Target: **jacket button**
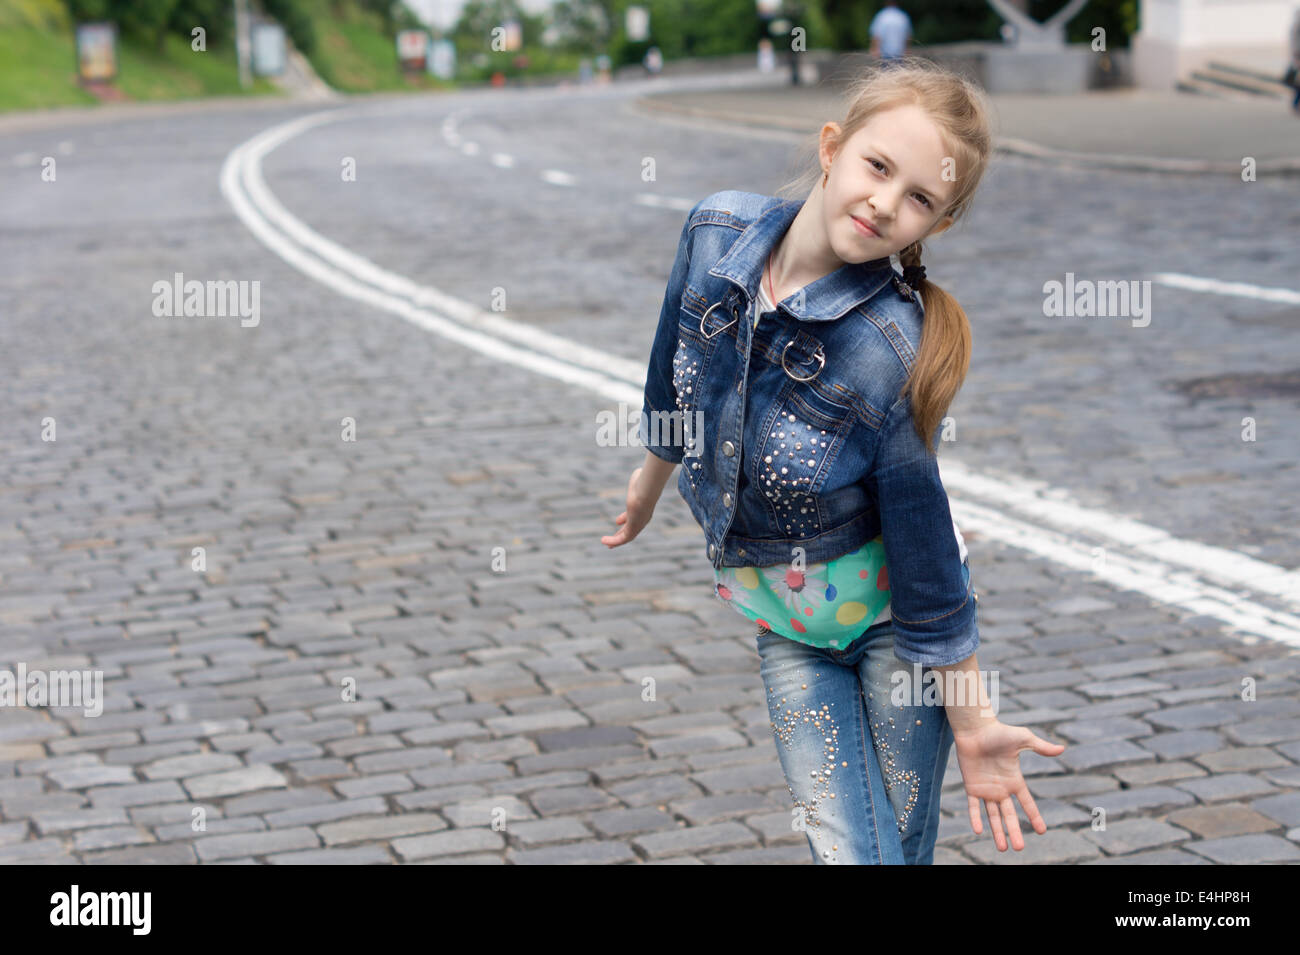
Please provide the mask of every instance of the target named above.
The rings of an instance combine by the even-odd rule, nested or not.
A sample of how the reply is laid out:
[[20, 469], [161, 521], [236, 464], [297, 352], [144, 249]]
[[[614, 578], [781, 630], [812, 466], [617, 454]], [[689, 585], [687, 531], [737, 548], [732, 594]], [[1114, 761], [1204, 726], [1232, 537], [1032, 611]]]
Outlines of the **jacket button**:
[[708, 547], [708, 555], [711, 560], [716, 554], [716, 548], [714, 544], [710, 543]]
[[723, 454], [729, 457], [734, 456], [735, 450], [734, 444], [728, 440], [723, 443], [721, 447]]
[[746, 552], [744, 548], [740, 548], [739, 550], [738, 548], [738, 556], [743, 557], [745, 556]]
[[729, 493], [724, 493], [723, 498], [723, 504], [725, 508], [730, 508], [732, 503], [732, 495]]

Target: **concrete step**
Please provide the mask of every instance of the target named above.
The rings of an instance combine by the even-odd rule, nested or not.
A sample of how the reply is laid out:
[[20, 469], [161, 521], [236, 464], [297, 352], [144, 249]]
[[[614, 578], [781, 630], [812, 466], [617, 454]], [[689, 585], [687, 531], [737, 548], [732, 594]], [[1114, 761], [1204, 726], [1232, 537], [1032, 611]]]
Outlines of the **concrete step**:
[[1288, 99], [1291, 94], [1290, 89], [1280, 82], [1281, 70], [1275, 76], [1261, 69], [1223, 61], [1211, 61], [1205, 66], [1195, 70], [1183, 81], [1190, 84], [1200, 83], [1203, 87], [1200, 91], [1213, 94], [1213, 87], [1218, 87], [1224, 96], [1231, 98], [1245, 97], [1257, 100], [1262, 97], [1268, 99]]
[[1249, 64], [1219, 60], [1210, 60], [1207, 67], [1220, 72], [1232, 74], [1240, 78], [1252, 79], [1265, 86], [1271, 86], [1289, 89], [1280, 82], [1286, 67], [1285, 62], [1279, 62], [1273, 65]]
[[1254, 95], [1231, 89], [1220, 84], [1200, 78], [1194, 73], [1175, 82], [1175, 89], [1181, 92], [1199, 95], [1217, 99], [1246, 100], [1257, 101]]

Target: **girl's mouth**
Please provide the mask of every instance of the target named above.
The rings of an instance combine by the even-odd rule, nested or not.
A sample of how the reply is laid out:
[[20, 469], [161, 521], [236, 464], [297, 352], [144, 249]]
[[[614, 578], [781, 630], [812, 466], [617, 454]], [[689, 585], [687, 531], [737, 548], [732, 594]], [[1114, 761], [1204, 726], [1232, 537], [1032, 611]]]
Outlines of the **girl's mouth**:
[[881, 237], [877, 231], [863, 221], [854, 216], [850, 216], [858, 233], [864, 237], [875, 238]]

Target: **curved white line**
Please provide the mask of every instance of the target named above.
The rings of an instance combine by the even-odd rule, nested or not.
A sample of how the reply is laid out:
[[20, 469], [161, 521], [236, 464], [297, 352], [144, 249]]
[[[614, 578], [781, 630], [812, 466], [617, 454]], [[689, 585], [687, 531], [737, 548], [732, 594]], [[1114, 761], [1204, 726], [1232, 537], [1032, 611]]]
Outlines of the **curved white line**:
[[[1300, 619], [1238, 596], [1207, 581], [1224, 580], [1300, 607], [1300, 573], [1214, 546], [1175, 538], [1156, 527], [1075, 504], [1066, 491], [1010, 475], [977, 474], [955, 460], [944, 459], [940, 466], [945, 486], [1061, 528], [1073, 537], [1016, 519], [1003, 511], [969, 501], [954, 502], [953, 509], [968, 526], [993, 539], [1077, 570], [1089, 570], [1118, 588], [1142, 592], [1154, 601], [1213, 616], [1234, 628], [1300, 646]], [[267, 130], [232, 150], [222, 167], [221, 190], [239, 217], [264, 244], [300, 271], [349, 297], [397, 314], [413, 324], [498, 360], [577, 385], [641, 411], [645, 367], [481, 311], [432, 287], [422, 286], [382, 268], [320, 236], [285, 210], [266, 186], [259, 163], [268, 152], [308, 129], [344, 118], [358, 107], [305, 116]], [[1091, 549], [1078, 538], [1110, 539], [1139, 559], [1112, 548], [1101, 571], [1094, 570]], [[505, 344], [503, 338], [515, 340], [532, 351]], [[454, 317], [454, 321], [423, 306], [431, 305]], [[611, 371], [610, 375], [583, 368], [580, 364]]]
[[515, 342], [535, 352], [545, 354], [562, 361], [631, 381], [644, 380], [645, 364], [630, 361], [481, 309], [430, 286], [425, 286], [381, 267], [322, 236], [287, 211], [268, 188], [262, 174], [261, 161], [269, 152], [308, 129], [349, 117], [356, 108], [314, 114], [272, 128], [242, 144], [228, 158], [240, 155], [236, 169], [255, 213], [291, 239], [299, 247], [365, 283], [419, 307], [431, 307], [455, 319], [461, 326], [480, 329], [496, 338]]
[[308, 276], [346, 296], [394, 313], [419, 327], [489, 356], [590, 390], [633, 407], [639, 415], [642, 404], [643, 390], [620, 380], [502, 342], [493, 334], [465, 327], [380, 288], [375, 288], [310, 255], [274, 228], [245, 193], [246, 185], [256, 191], [256, 185], [248, 182], [250, 162], [255, 162], [270, 149], [304, 130], [329, 121], [329, 114], [317, 114], [275, 127], [239, 146], [228, 155], [221, 172], [220, 188], [237, 215], [257, 238], [276, 254]]

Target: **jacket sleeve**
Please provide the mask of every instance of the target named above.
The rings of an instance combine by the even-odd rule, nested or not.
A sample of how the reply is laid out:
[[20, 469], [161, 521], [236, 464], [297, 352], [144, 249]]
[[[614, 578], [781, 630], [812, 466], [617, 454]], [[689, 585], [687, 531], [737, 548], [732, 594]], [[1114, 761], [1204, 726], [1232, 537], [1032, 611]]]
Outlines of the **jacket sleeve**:
[[681, 463], [686, 449], [671, 442], [673, 435], [682, 433], [679, 427], [673, 427], [669, 415], [677, 412], [673, 362], [678, 348], [678, 325], [682, 298], [690, 263], [690, 224], [696, 212], [705, 203], [703, 199], [690, 210], [682, 227], [675, 258], [660, 311], [648, 368], [638, 434], [640, 443], [657, 456], [672, 463]]
[[879, 509], [891, 593], [890, 612], [894, 626], [896, 655], [903, 660], [928, 666], [944, 666], [960, 662], [975, 652], [979, 644], [976, 605], [970, 584], [968, 567], [962, 558], [946, 492], [941, 481], [936, 457], [930, 454], [914, 428], [910, 397], [900, 398], [888, 412], [879, 433], [875, 464], [866, 481]]

